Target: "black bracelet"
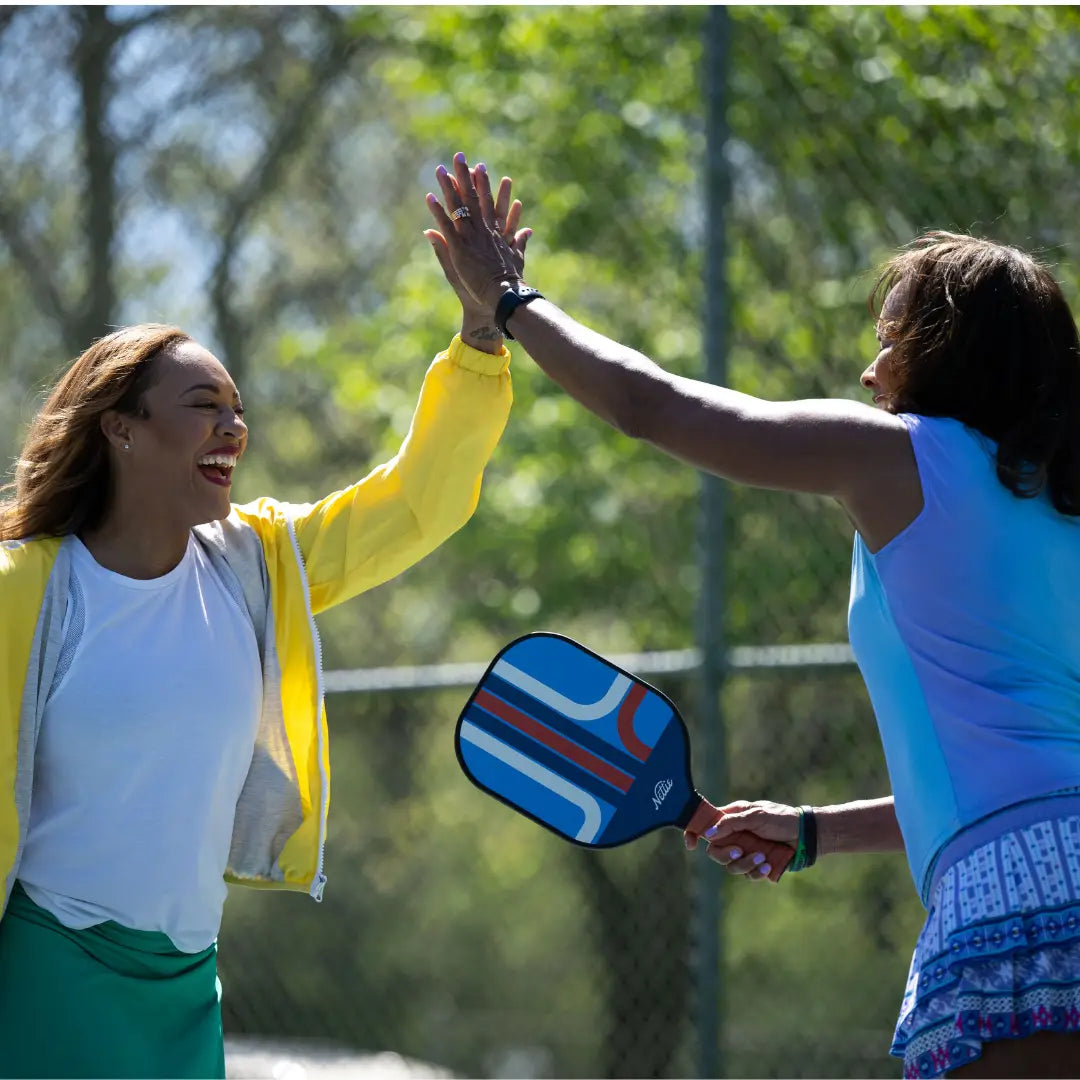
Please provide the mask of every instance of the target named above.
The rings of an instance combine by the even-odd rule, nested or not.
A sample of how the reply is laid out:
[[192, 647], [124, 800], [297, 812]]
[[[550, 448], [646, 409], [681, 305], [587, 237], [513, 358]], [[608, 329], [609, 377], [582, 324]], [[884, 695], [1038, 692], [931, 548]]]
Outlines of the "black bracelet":
[[814, 865], [818, 854], [818, 838], [816, 818], [813, 808], [809, 806], [800, 807], [803, 840], [805, 847], [805, 852], [802, 869], [808, 868]]
[[517, 308], [534, 300], [544, 298], [540, 292], [516, 281], [505, 290], [498, 301], [494, 315], [494, 320], [497, 327], [507, 340], [516, 340], [507, 328], [506, 323], [510, 316]]

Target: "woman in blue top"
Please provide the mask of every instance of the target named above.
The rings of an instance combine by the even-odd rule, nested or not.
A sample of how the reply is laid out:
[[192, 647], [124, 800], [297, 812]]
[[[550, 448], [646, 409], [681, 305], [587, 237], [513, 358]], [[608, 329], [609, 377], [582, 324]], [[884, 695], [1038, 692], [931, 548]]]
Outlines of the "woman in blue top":
[[[457, 156], [452, 174], [439, 173], [444, 202], [427, 197], [439, 231], [428, 234], [437, 255], [551, 378], [611, 425], [701, 469], [748, 485], [832, 495], [856, 527], [849, 622], [851, 641], [878, 719], [895, 797], [821, 812], [823, 850], [905, 850], [929, 917], [916, 951], [892, 1053], [904, 1057], [906, 1076], [1080, 1076], [1080, 590], [1080, 367], [1080, 346], [1073, 316], [1050, 272], [1016, 249], [951, 233], [929, 233], [887, 264], [872, 295], [881, 350], [862, 378], [875, 407], [842, 400], [771, 402], [668, 373], [647, 358], [582, 326], [521, 282], [496, 220], [486, 175]], [[760, 802], [697, 815], [687, 832], [690, 847], [704, 834], [715, 858], [760, 879], [779, 876], [775, 841], [803, 840], [819, 816]], [[762, 837], [761, 851], [732, 854], [729, 836], [749, 828]], [[797, 862], [813, 861], [804, 843]]]

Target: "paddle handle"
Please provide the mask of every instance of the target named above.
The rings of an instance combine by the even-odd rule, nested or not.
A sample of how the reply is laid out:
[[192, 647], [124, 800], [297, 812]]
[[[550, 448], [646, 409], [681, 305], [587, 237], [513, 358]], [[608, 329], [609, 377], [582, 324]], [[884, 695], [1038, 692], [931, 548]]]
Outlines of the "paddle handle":
[[[778, 882], [793, 858], [795, 853], [794, 848], [787, 844], [762, 838], [749, 832], [741, 831], [726, 838], [724, 843], [731, 848], [741, 848], [744, 853], [757, 852], [764, 854], [770, 866], [769, 881]], [[720, 810], [695, 791], [672, 824], [685, 830], [702, 807], [706, 808], [707, 815], [711, 820]]]
[[698, 810], [703, 805], [712, 806], [700, 794], [694, 791], [689, 798], [675, 819], [672, 824], [677, 827], [685, 830]]

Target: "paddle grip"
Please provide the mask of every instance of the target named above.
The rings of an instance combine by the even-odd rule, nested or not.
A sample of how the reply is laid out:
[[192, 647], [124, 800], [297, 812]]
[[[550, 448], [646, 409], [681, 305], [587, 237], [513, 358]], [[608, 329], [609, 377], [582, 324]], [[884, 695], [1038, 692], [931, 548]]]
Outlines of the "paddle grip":
[[684, 830], [689, 824], [699, 807], [707, 801], [700, 794], [695, 791], [691, 795], [685, 805], [680, 811], [673, 824], [679, 828]]

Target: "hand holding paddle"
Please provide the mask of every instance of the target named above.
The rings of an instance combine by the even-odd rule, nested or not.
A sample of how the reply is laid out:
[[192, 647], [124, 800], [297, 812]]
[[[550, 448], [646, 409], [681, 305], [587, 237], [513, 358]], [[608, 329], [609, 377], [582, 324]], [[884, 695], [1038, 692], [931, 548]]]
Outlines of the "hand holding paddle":
[[798, 837], [798, 811], [793, 816], [791, 829], [785, 828], [779, 832], [774, 828], [766, 828], [767, 836], [753, 829], [757, 819], [747, 820], [745, 810], [752, 805], [741, 800], [716, 809], [705, 800], [684, 831], [684, 842], [689, 850], [695, 850], [701, 838], [707, 842], [707, 856], [722, 866], [730, 873], [745, 876], [752, 881], [768, 880], [777, 883], [793, 857]]
[[[464, 772], [478, 787], [563, 837], [588, 848], [618, 846], [665, 825], [685, 829], [688, 846], [696, 847], [698, 837], [722, 818], [722, 813], [694, 790], [690, 772], [688, 732], [676, 708], [664, 694], [568, 638], [550, 633], [533, 633], [513, 641], [496, 656], [460, 714], [455, 734], [456, 752]], [[794, 854], [790, 846], [765, 842], [750, 833], [725, 836], [725, 845], [766, 855], [770, 879], [777, 880]]]

